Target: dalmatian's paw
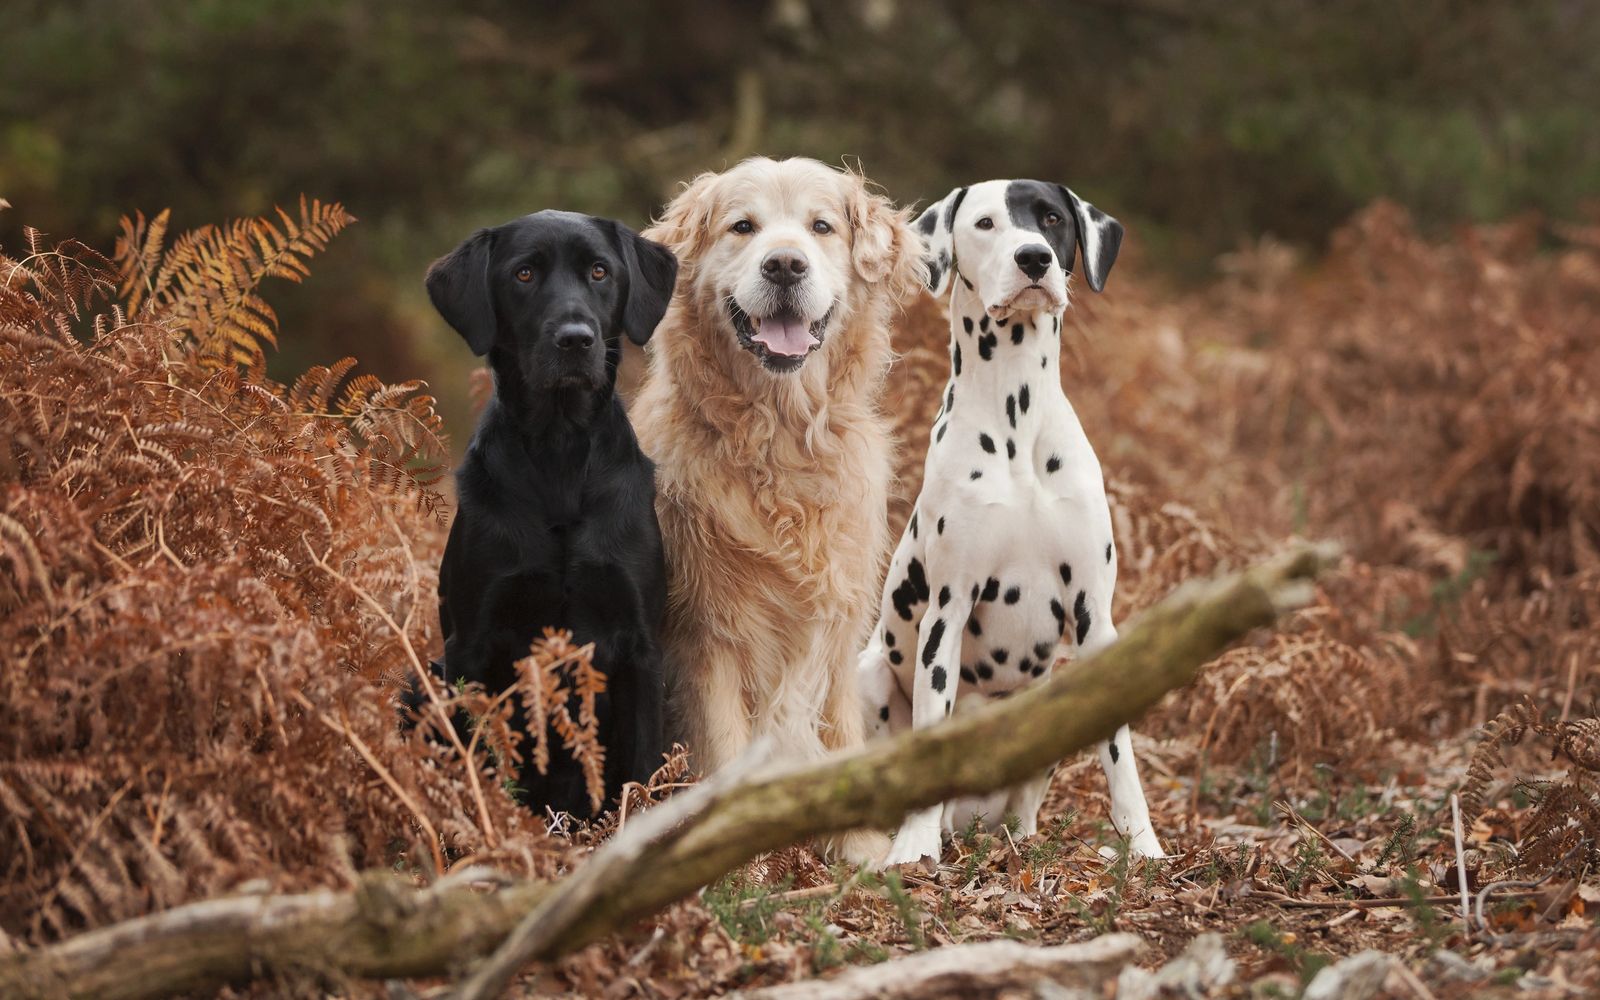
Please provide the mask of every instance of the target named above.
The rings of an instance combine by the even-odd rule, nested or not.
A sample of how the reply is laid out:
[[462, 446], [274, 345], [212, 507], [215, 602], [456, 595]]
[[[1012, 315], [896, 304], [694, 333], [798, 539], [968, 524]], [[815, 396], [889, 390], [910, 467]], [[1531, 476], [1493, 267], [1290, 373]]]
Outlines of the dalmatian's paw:
[[1131, 839], [1129, 848], [1131, 857], [1138, 859], [1159, 859], [1168, 857], [1154, 833], [1148, 827], [1136, 833]]
[[909, 816], [895, 836], [893, 843], [881, 866], [887, 868], [903, 864], [914, 864], [922, 862], [924, 858], [931, 858], [936, 864], [941, 855], [940, 809], [920, 811]]

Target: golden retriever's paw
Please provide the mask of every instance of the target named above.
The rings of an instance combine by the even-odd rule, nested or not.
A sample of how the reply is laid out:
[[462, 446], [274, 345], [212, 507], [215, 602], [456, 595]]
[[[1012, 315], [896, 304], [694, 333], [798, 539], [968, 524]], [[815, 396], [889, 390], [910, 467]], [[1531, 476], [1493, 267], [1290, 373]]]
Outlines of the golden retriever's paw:
[[875, 830], [856, 830], [828, 838], [822, 846], [822, 852], [829, 861], [843, 861], [858, 867], [875, 867], [881, 864], [890, 847], [889, 837]]
[[936, 809], [920, 811], [909, 816], [895, 836], [892, 846], [880, 867], [887, 868], [897, 865], [922, 863], [925, 858], [937, 865], [942, 852], [941, 845], [940, 810]]

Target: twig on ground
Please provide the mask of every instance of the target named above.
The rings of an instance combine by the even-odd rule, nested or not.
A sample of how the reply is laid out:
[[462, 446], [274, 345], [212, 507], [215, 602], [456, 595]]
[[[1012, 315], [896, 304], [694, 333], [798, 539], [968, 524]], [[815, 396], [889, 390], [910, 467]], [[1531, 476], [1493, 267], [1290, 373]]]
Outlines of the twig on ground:
[[1471, 928], [1471, 913], [1469, 907], [1469, 891], [1465, 864], [1463, 828], [1458, 793], [1452, 793], [1450, 798], [1452, 813], [1453, 830], [1463, 926], [1470, 932]]

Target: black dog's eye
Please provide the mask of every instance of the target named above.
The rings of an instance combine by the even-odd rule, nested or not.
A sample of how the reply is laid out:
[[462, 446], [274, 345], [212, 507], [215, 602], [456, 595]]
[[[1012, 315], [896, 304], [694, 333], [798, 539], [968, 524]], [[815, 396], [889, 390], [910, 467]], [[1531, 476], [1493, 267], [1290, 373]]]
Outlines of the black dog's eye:
[[753, 223], [747, 219], [741, 219], [733, 224], [730, 228], [731, 232], [743, 235], [753, 233], [754, 229]]
[[592, 267], [590, 274], [591, 280], [598, 282], [605, 279], [609, 273], [607, 268], [603, 263], [596, 262]]
[[526, 283], [532, 280], [533, 276], [533, 271], [530, 266], [524, 265], [516, 271], [515, 276], [518, 281]]
[[1063, 220], [1061, 215], [1052, 211], [1046, 213], [1043, 219], [1043, 224], [1048, 227], [1052, 227], [1061, 224]]
[[813, 223], [812, 228], [814, 232], [820, 235], [827, 235], [833, 233], [833, 227], [826, 221], [819, 219]]
[[982, 217], [976, 221], [975, 226], [981, 230], [990, 230], [994, 228], [994, 223], [990, 217]]

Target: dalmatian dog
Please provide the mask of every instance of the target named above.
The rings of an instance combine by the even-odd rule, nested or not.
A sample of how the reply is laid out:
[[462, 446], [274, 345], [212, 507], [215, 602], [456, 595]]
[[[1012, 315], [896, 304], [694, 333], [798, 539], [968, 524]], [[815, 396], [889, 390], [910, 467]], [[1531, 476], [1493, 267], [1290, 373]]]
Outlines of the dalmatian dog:
[[[1118, 563], [1100, 464], [1060, 384], [1060, 337], [1075, 252], [1090, 289], [1101, 292], [1122, 240], [1123, 226], [1063, 186], [1030, 180], [994, 180], [956, 189], [922, 213], [915, 225], [927, 241], [931, 290], [937, 297], [951, 289], [951, 375], [930, 437], [923, 488], [891, 563], [877, 625], [857, 664], [868, 731], [874, 735], [928, 726], [983, 699], [1001, 697], [1047, 676], [1059, 655], [1090, 655], [1116, 638], [1111, 610]], [[913, 812], [898, 831], [885, 866], [940, 857], [941, 830], [955, 832], [976, 818], [994, 830], [1014, 815], [1023, 834], [1034, 834], [1049, 773], [1011, 789]], [[1100, 750], [1109, 784], [1113, 822], [1137, 856], [1165, 856], [1155, 835], [1125, 725]]]

